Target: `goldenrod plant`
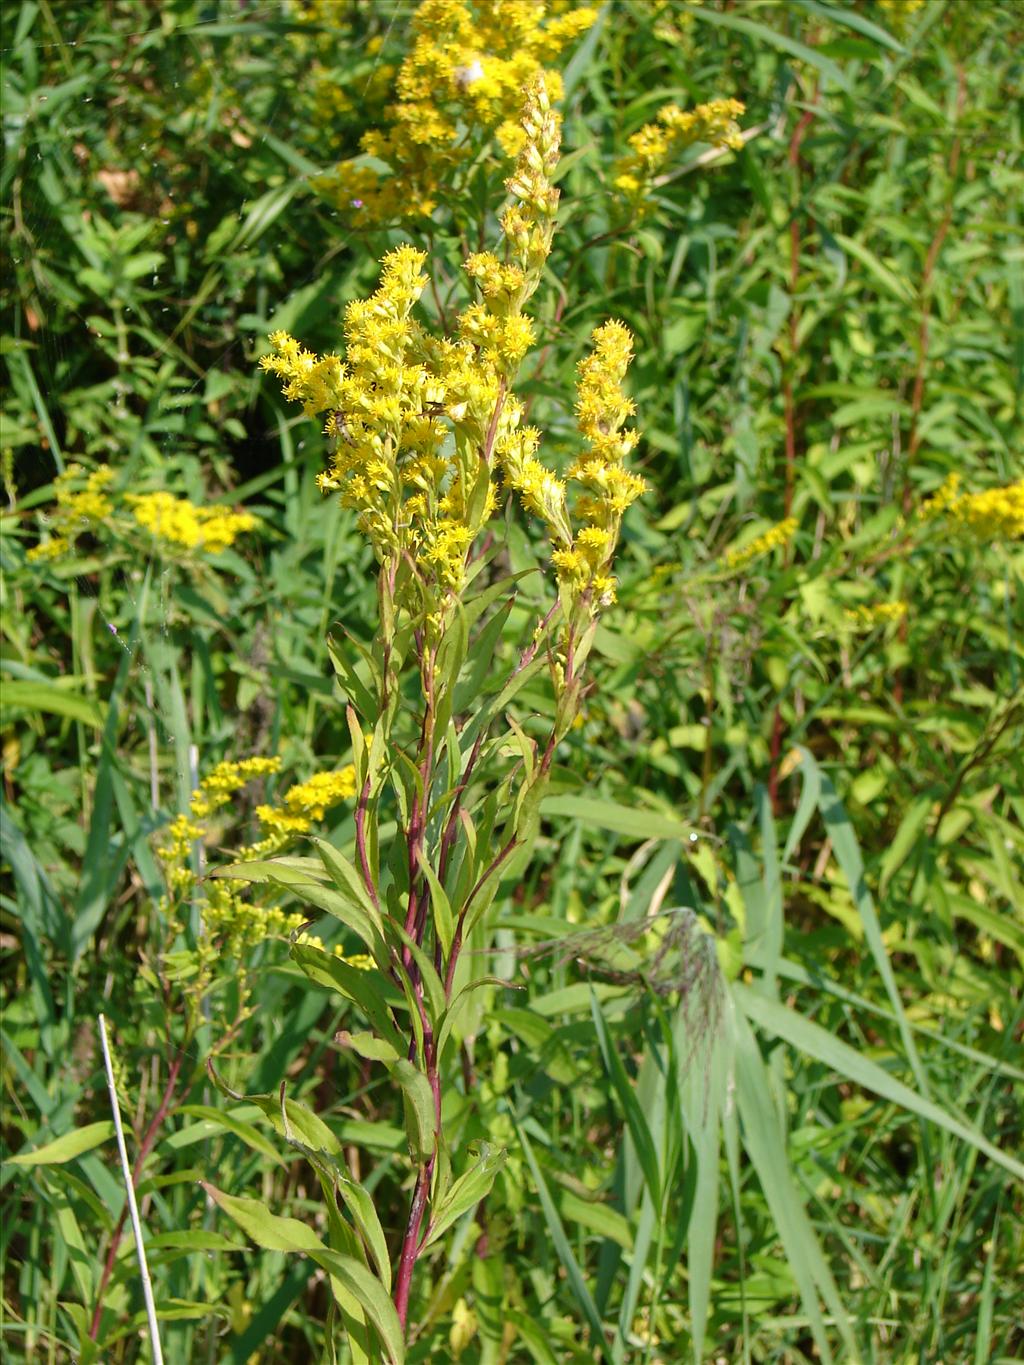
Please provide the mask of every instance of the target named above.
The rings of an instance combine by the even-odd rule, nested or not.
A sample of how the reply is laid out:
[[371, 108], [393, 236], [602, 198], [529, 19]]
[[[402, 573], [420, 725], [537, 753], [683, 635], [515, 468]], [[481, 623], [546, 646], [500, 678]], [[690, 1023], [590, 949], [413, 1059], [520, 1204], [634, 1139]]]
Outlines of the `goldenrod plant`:
[[[110, 1365], [180, 1361], [354, 1365], [388, 1356], [448, 1365], [704, 1365], [711, 1360], [1011, 1360], [1022, 1354], [1013, 1278], [1024, 1259], [1019, 1046], [1022, 1012], [1021, 590], [1019, 265], [1021, 5], [1005, 0], [738, 5], [726, 0], [537, 1], [109, 0], [98, 6], [18, 1], [0, 8], [4, 93], [0, 485], [0, 1031], [3, 1083], [0, 1355]], [[526, 143], [520, 87], [540, 72], [565, 121], [562, 157], [532, 193], [503, 195]], [[157, 1319], [144, 1315], [97, 1033], [104, 1017]]]
[[[410, 1293], [415, 1265], [459, 1216], [485, 1196], [505, 1156], [497, 1150], [468, 1155], [444, 1122], [446, 1099], [460, 1071], [460, 1008], [470, 992], [491, 981], [469, 943], [487, 946], [487, 914], [502, 880], [515, 876], [529, 858], [556, 752], [579, 714], [596, 623], [615, 597], [614, 562], [624, 514], [645, 487], [628, 463], [639, 439], [623, 384], [632, 354], [630, 330], [612, 319], [594, 330], [591, 353], [579, 362], [575, 406], [581, 449], [563, 478], [542, 457], [542, 432], [526, 424], [515, 376], [535, 337], [527, 305], [540, 284], [556, 223], [560, 126], [543, 73], [536, 71], [525, 88], [517, 161], [509, 178], [498, 251], [474, 252], [464, 264], [473, 294], [450, 337], [432, 335], [414, 311], [427, 280], [424, 253], [403, 245], [385, 255], [378, 290], [345, 308], [343, 355], [314, 355], [285, 333], [275, 333], [263, 365], [312, 419], [321, 419], [334, 451], [319, 486], [355, 511], [378, 566], [379, 629], [370, 648], [340, 641], [332, 654], [348, 709], [357, 792], [351, 851], [315, 839], [319, 864], [246, 859], [218, 871], [224, 878], [275, 883], [338, 919], [373, 961], [359, 976], [307, 939], [296, 941], [291, 955], [314, 982], [327, 983], [366, 1014], [368, 1033], [344, 1034], [344, 1045], [388, 1071], [405, 1118], [410, 1163], [408, 1220], [395, 1255], [385, 1251], [372, 1205], [354, 1195], [336, 1147], [301, 1136], [333, 1211], [339, 1194], [352, 1215], [352, 1225], [333, 1214], [327, 1244], [301, 1244], [332, 1276], [338, 1314], [359, 1350], [399, 1359], [410, 1322]], [[501, 639], [526, 571], [506, 573], [504, 524], [516, 500], [542, 534], [556, 589], [549, 602], [535, 589], [527, 598], [534, 616], [519, 617], [517, 654], [509, 660]], [[211, 1188], [212, 1196], [258, 1238], [289, 1235], [238, 1199]], [[518, 698], [545, 671], [554, 697], [553, 717], [534, 714]], [[184, 817], [177, 839], [193, 834]]]
[[[393, 100], [384, 110], [383, 126], [366, 131], [361, 140], [361, 156], [340, 161], [334, 170], [314, 178], [313, 186], [355, 228], [370, 228], [397, 222], [426, 227], [441, 201], [448, 205], [468, 189], [469, 179], [483, 159], [507, 163], [519, 153], [526, 133], [519, 120], [522, 88], [538, 74], [543, 74], [551, 98], [557, 100], [562, 89], [559, 71], [550, 64], [597, 21], [598, 8], [552, 0], [422, 0], [411, 22], [411, 44], [395, 74]], [[378, 81], [392, 68], [377, 68], [372, 79]]]
[[26, 553], [29, 562], [69, 560], [75, 552], [80, 537], [86, 535], [136, 551], [182, 561], [197, 561], [230, 548], [240, 536], [257, 528], [258, 520], [252, 513], [217, 504], [198, 505], [164, 490], [138, 494], [115, 489], [116, 471], [104, 463], [88, 471], [75, 462], [54, 479], [54, 505], [41, 517], [45, 536]]

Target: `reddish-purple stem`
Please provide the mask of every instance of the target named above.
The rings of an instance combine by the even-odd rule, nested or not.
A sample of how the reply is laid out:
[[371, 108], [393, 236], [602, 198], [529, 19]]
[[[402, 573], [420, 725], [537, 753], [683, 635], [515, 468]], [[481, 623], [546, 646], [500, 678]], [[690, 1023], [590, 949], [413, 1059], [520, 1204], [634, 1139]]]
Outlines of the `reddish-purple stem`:
[[412, 1200], [397, 1273], [394, 1297], [394, 1303], [403, 1331], [406, 1326], [411, 1278], [418, 1252], [419, 1232], [426, 1206], [430, 1181], [431, 1161], [420, 1168]]

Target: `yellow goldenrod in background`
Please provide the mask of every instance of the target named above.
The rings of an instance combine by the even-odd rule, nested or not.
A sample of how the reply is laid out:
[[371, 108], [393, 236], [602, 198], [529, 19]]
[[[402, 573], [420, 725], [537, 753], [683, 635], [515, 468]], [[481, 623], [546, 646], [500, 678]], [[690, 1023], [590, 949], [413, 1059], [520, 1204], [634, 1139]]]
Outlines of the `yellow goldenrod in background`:
[[[242, 951], [272, 938], [290, 938], [298, 935], [308, 916], [300, 912], [286, 913], [277, 906], [253, 904], [230, 882], [205, 879], [199, 884], [190, 862], [193, 847], [211, 835], [210, 821], [240, 790], [253, 781], [280, 772], [281, 758], [254, 756], [240, 761], [220, 761], [200, 782], [190, 799], [188, 813], [179, 814], [167, 827], [158, 854], [164, 864], [169, 893], [163, 908], [172, 921], [183, 902], [197, 898], [204, 932], [194, 954], [178, 954], [179, 966], [188, 958], [192, 994], [197, 1000], [210, 983], [212, 971], [223, 954], [237, 958]], [[355, 769], [350, 765], [336, 771], [319, 773], [287, 790], [282, 807], [259, 805], [255, 812], [263, 832], [261, 839], [236, 849], [238, 862], [250, 862], [280, 853], [297, 835], [304, 834], [333, 807], [355, 795]], [[320, 938], [303, 933], [298, 940], [322, 949]], [[349, 965], [364, 966], [364, 962], [352, 960]]]
[[967, 538], [984, 542], [1016, 539], [1024, 536], [1024, 479], [1004, 487], [974, 493], [960, 492], [961, 477], [954, 472], [946, 480], [934, 496], [923, 505], [920, 514], [925, 521], [943, 518], [955, 533]]
[[395, 83], [395, 100], [386, 111], [384, 128], [367, 132], [362, 138], [362, 152], [387, 164], [386, 174], [351, 159], [312, 181], [314, 187], [353, 223], [366, 226], [428, 218], [444, 193], [451, 193], [452, 171], [475, 160], [484, 141], [494, 137], [503, 156], [516, 157], [524, 142], [524, 132], [518, 120], [523, 88], [542, 71], [553, 99], [560, 98], [560, 77], [545, 65], [595, 22], [597, 10], [588, 6], [551, 4], [537, 0], [423, 0], [412, 21], [413, 44], [400, 66]]
[[216, 554], [231, 546], [238, 536], [255, 528], [258, 520], [250, 513], [233, 511], [219, 506], [199, 506], [184, 498], [178, 498], [167, 492], [156, 492], [140, 495], [126, 495], [124, 501], [129, 506], [138, 525], [162, 541], [191, 550], [198, 550]]
[[70, 464], [54, 481], [55, 508], [50, 515], [51, 537], [27, 551], [28, 561], [55, 559], [69, 552], [78, 536], [105, 523], [112, 514], [114, 505], [107, 490], [114, 478], [114, 471], [102, 464], [88, 474], [79, 464]]
[[795, 533], [798, 524], [795, 518], [787, 518], [744, 545], [730, 549], [721, 558], [721, 567], [730, 572], [736, 572], [774, 549], [787, 544]]
[[131, 539], [140, 529], [154, 536], [162, 552], [172, 554], [177, 550], [189, 553], [216, 554], [230, 547], [240, 534], [254, 530], [259, 523], [254, 515], [217, 505], [201, 506], [163, 491], [153, 493], [116, 495], [110, 486], [114, 479], [114, 471], [104, 464], [87, 474], [79, 464], [70, 465], [54, 482], [55, 506], [49, 515], [50, 537], [28, 551], [28, 561], [57, 559], [73, 551], [76, 539], [87, 531], [112, 538]]
[[673, 102], [660, 108], [655, 119], [628, 138], [629, 152], [616, 161], [612, 170], [612, 184], [633, 213], [642, 212], [660, 173], [666, 170], [685, 148], [699, 142], [736, 150], [743, 147], [743, 137], [737, 120], [746, 111], [743, 102], [729, 98], [710, 101], [686, 112]]
[[844, 618], [851, 625], [864, 629], [870, 629], [878, 625], [901, 621], [907, 614], [908, 608], [906, 602], [883, 602], [870, 605], [860, 605], [844, 610]]

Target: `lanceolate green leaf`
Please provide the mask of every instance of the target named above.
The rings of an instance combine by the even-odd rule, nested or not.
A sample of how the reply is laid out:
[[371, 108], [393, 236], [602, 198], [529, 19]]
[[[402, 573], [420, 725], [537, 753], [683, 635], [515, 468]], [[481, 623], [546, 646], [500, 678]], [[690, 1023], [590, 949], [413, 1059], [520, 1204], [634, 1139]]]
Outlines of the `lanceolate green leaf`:
[[769, 46], [781, 50], [815, 68], [847, 93], [852, 94], [850, 82], [843, 70], [829, 57], [813, 48], [766, 25], [730, 12], [721, 12], [702, 6], [693, 8], [693, 17], [720, 27], [732, 29]]
[[1024, 1164], [1001, 1150], [969, 1125], [894, 1078], [884, 1069], [828, 1031], [785, 1006], [766, 999], [750, 988], [737, 983], [732, 988], [744, 1014], [760, 1027], [827, 1065], [840, 1075], [936, 1125], [975, 1148], [1020, 1180], [1024, 1180]]
[[310, 944], [296, 943], [291, 946], [291, 956], [311, 980], [338, 992], [361, 1008], [379, 1036], [391, 1044], [396, 1053], [401, 1053], [404, 1043], [389, 1009], [393, 989], [377, 970], [366, 971], [341, 960], [335, 954], [326, 952]]
[[232, 864], [216, 869], [212, 876], [258, 883], [270, 883], [290, 892], [300, 900], [333, 916], [353, 931], [362, 941], [378, 963], [387, 963], [388, 957], [382, 934], [379, 912], [367, 908], [362, 897], [328, 886], [306, 873], [272, 861], [252, 861]]
[[53, 1165], [66, 1163], [92, 1150], [113, 1136], [114, 1126], [111, 1121], [100, 1121], [72, 1131], [32, 1151], [20, 1153], [7, 1159], [7, 1164], [24, 1167]]
[[455, 1180], [437, 1207], [431, 1219], [428, 1234], [424, 1242], [424, 1248], [438, 1240], [449, 1227], [471, 1208], [475, 1207], [489, 1192], [496, 1176], [506, 1162], [506, 1152], [485, 1150], [465, 1174]]
[[[900, 1035], [919, 1088], [926, 1097], [929, 1093], [928, 1083], [906, 1016], [900, 993], [884, 942], [874, 902], [866, 883], [864, 865], [858, 842], [849, 819], [829, 778], [821, 774], [821, 811], [840, 866], [864, 926], [865, 937], [899, 1023]], [[814, 763], [809, 754], [804, 753], [804, 763]]]
[[369, 1320], [377, 1331], [393, 1365], [400, 1365], [404, 1358], [403, 1336], [396, 1312], [382, 1285], [367, 1268], [353, 1258], [328, 1249], [304, 1222], [272, 1214], [260, 1201], [228, 1195], [210, 1184], [202, 1182], [208, 1194], [257, 1244], [269, 1250], [304, 1253], [339, 1281], [363, 1307]]
[[639, 841], [653, 838], [686, 839], [692, 830], [687, 824], [656, 812], [628, 808], [610, 800], [564, 795], [549, 795], [543, 799], [542, 811], [545, 815], [579, 819], [586, 825], [631, 837]]
[[435, 1110], [433, 1093], [428, 1078], [409, 1061], [402, 1059], [391, 1066], [391, 1073], [400, 1085], [405, 1098], [406, 1128], [412, 1158], [417, 1161], [427, 1160], [435, 1150]]
[[530, 1143], [521, 1127], [516, 1124], [517, 1133], [536, 1185], [548, 1231], [557, 1254], [565, 1270], [570, 1288], [591, 1329], [593, 1347], [609, 1365], [615, 1365], [607, 1346], [604, 1328], [586, 1281], [574, 1254]]
[[740, 1017], [736, 1021], [735, 1097], [742, 1126], [743, 1144], [754, 1165], [786, 1253], [787, 1260], [797, 1282], [803, 1306], [821, 1358], [825, 1363], [834, 1360], [818, 1297], [820, 1291], [851, 1356], [858, 1354], [846, 1311], [803, 1204], [792, 1179], [778, 1114], [769, 1092], [766, 1072], [755, 1040], [746, 1021]]
[[625, 1073], [596, 996], [591, 992], [591, 1011], [605, 1067], [625, 1116], [628, 1128], [655, 1212], [660, 1215], [661, 1205], [661, 1180], [657, 1153], [651, 1133], [634, 1091]]

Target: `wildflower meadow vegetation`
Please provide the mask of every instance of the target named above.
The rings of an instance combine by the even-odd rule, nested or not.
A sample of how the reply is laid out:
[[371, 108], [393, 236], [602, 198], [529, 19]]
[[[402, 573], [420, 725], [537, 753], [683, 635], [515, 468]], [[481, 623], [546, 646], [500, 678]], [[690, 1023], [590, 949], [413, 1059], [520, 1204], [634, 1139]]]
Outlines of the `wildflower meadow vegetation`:
[[816, 1362], [976, 1365], [1024, 1359], [1024, 253], [1021, 91], [1024, 15], [1014, 0], [13, 0], [0, 13], [4, 123], [0, 564], [2, 1194], [0, 1348], [9, 1360], [327, 1365]]

